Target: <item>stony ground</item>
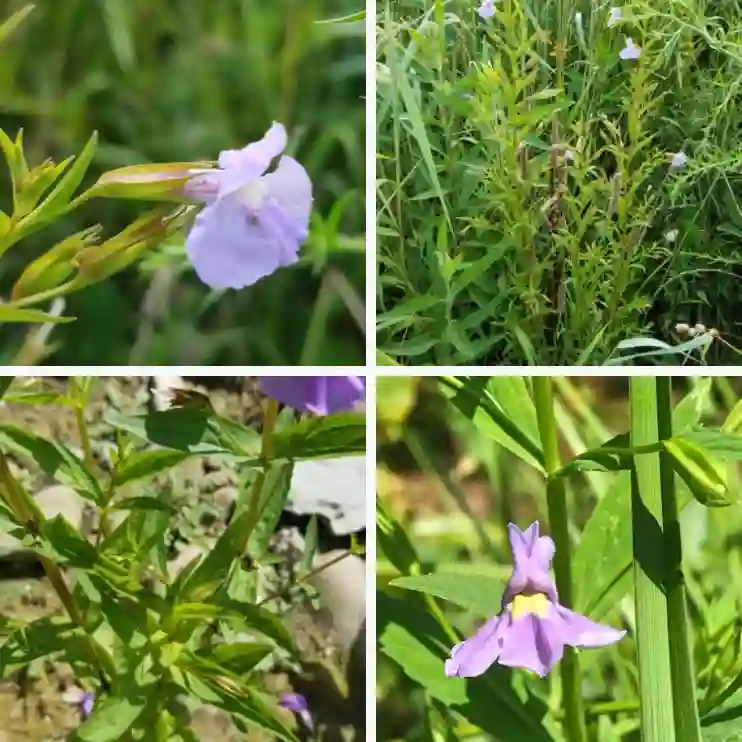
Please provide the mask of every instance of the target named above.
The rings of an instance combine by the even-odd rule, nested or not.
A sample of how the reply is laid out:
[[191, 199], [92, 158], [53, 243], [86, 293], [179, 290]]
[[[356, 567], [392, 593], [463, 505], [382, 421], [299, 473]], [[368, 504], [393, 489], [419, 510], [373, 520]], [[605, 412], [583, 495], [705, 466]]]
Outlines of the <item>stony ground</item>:
[[[353, 715], [346, 698], [344, 653], [337, 648], [329, 623], [306, 594], [293, 590], [288, 602], [281, 605], [304, 660], [301, 667], [276, 666], [263, 677], [268, 691], [274, 693], [293, 689], [307, 695], [320, 726], [320, 740], [331, 742], [353, 739]], [[37, 742], [62, 739], [79, 724], [78, 711], [68, 700], [75, 681], [64, 667], [51, 663], [43, 663], [0, 683], [0, 742]], [[207, 549], [223, 528], [227, 509], [236, 495], [238, 478], [229, 465], [209, 457], [191, 459], [168, 474], [163, 484], [170, 487], [181, 503], [174, 530], [177, 534], [176, 550], [195, 545]], [[114, 436], [102, 418], [111, 408], [129, 414], [146, 411], [151, 402], [148, 378], [100, 378], [88, 414], [94, 454], [103, 468]], [[47, 582], [26, 564], [0, 559], [0, 614], [29, 619], [61, 610]], [[9, 423], [58, 440], [79, 453], [79, 437], [72, 410], [55, 405], [27, 405], [0, 403], [0, 424]], [[204, 379], [211, 403], [219, 413], [258, 427], [261, 411], [259, 396], [251, 379]], [[203, 742], [214, 740], [262, 742], [267, 735], [256, 732], [245, 737], [233, 729], [227, 720], [207, 708], [195, 714], [194, 729]], [[52, 483], [21, 459], [13, 459], [14, 471], [30, 491], [38, 492]], [[277, 567], [275, 579], [280, 582], [286, 565]], [[62, 389], [67, 382], [59, 379], [48, 382]]]

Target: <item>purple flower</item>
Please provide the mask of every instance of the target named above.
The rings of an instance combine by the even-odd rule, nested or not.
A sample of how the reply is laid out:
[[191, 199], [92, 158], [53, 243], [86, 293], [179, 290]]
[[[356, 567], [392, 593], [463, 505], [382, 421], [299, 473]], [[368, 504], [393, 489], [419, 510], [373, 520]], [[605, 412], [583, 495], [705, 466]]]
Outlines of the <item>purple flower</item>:
[[682, 150], [671, 155], [670, 168], [676, 170], [680, 170], [684, 168], [687, 162], [687, 156]]
[[550, 537], [539, 537], [539, 524], [536, 520], [524, 533], [511, 523], [507, 526], [513, 560], [513, 571], [503, 595], [501, 612], [489, 620], [475, 635], [455, 646], [444, 667], [448, 676], [471, 677], [481, 675], [493, 664], [524, 668], [544, 677], [562, 657], [565, 645], [576, 647], [599, 647], [618, 642], [626, 633], [597, 623], [560, 605], [555, 585], [548, 571], [555, 551], [554, 543]]
[[199, 278], [212, 288], [240, 288], [251, 285], [279, 268], [297, 262], [299, 245], [307, 238], [312, 201], [312, 184], [304, 168], [291, 157], [281, 156], [275, 171], [267, 172], [272, 160], [282, 154], [288, 142], [284, 126], [274, 122], [264, 137], [240, 150], [224, 150], [219, 156], [219, 169], [194, 171], [194, 177], [185, 184], [184, 191], [188, 197], [207, 204], [197, 217], [186, 241], [187, 253]]
[[619, 7], [611, 7], [610, 10], [607, 25], [609, 28], [615, 26], [619, 21], [623, 20], [622, 9]]
[[279, 703], [280, 707], [287, 709], [297, 714], [309, 730], [313, 730], [313, 721], [308, 709], [308, 704], [306, 699], [303, 695], [292, 693], [286, 693], [281, 696]]
[[496, 9], [494, 2], [494, 0], [483, 0], [478, 10], [478, 15], [483, 19], [491, 18], [495, 15]]
[[92, 712], [94, 707], [95, 699], [95, 694], [87, 692], [84, 692], [79, 702], [81, 712], [84, 719], [88, 717]]
[[641, 55], [641, 48], [635, 45], [631, 37], [626, 37], [626, 46], [619, 53], [620, 58], [624, 60], [637, 60]]
[[260, 380], [261, 391], [266, 395], [300, 411], [307, 411], [320, 415], [327, 415], [340, 410], [350, 409], [365, 398], [365, 379], [359, 376], [315, 377], [289, 377], [263, 376]]

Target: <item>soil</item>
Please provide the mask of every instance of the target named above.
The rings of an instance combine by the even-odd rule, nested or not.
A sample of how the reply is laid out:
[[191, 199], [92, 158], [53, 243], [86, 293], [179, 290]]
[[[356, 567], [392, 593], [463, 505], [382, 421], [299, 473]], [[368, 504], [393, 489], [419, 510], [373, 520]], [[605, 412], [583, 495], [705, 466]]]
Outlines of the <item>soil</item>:
[[[261, 677], [267, 693], [276, 695], [289, 690], [306, 694], [318, 731], [318, 741], [337, 742], [359, 738], [363, 724], [347, 699], [347, 653], [341, 650], [325, 615], [316, 609], [311, 597], [294, 589], [280, 606], [303, 658], [301, 667], [282, 666], [279, 662]], [[58, 663], [43, 661], [0, 681], [0, 742], [44, 742], [63, 739], [80, 724], [80, 713], [70, 698], [76, 687], [70, 669]], [[194, 457], [165, 475], [166, 483], [183, 502], [175, 523], [180, 549], [192, 543], [207, 549], [223, 529], [230, 503], [236, 495], [237, 477], [229, 465], [212, 457]], [[152, 403], [149, 377], [105, 377], [98, 380], [86, 414], [94, 453], [101, 468], [106, 468], [114, 433], [102, 418], [109, 410], [117, 410], [127, 414], [144, 413]], [[0, 617], [29, 620], [63, 611], [54, 592], [38, 571], [14, 565], [11, 570], [0, 565]], [[78, 432], [73, 410], [54, 404], [21, 404], [1, 402], [0, 424], [10, 424], [61, 442], [77, 453], [81, 453]], [[259, 428], [262, 402], [253, 379], [209, 378], [208, 388], [189, 386], [206, 393], [218, 413]], [[227, 742], [267, 742], [271, 737], [258, 729], [246, 735], [236, 730], [222, 713], [205, 707], [194, 713], [193, 729], [200, 740]], [[36, 492], [52, 483], [22, 459], [11, 457], [11, 469], [29, 491]], [[65, 379], [38, 379], [33, 382], [65, 390]], [[284, 712], [286, 724], [296, 723], [290, 712]], [[282, 567], [276, 566], [276, 579], [280, 583]], [[297, 727], [297, 736], [306, 737], [305, 731]]]

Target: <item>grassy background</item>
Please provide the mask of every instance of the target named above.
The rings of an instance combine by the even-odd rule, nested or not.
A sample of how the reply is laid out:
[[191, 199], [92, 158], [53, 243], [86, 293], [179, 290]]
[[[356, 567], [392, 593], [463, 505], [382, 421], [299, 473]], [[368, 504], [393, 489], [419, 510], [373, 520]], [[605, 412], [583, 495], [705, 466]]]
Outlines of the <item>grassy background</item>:
[[[109, 168], [154, 161], [213, 159], [223, 149], [239, 147], [261, 136], [274, 119], [288, 126], [292, 153], [308, 170], [315, 186], [315, 211], [311, 238], [303, 248], [307, 261], [274, 274], [250, 289], [217, 296], [198, 281], [185, 260], [181, 245], [157, 251], [138, 267], [68, 299], [67, 313], [79, 317], [75, 323], [54, 329], [49, 341], [56, 346], [48, 361], [61, 364], [148, 363], [238, 364], [363, 363], [365, 342], [353, 312], [362, 314], [364, 275], [364, 22], [324, 25], [316, 22], [359, 11], [355, 0], [216, 0], [207, 3], [190, 0], [38, 0], [35, 12], [4, 46], [0, 68], [0, 126], [12, 136], [23, 126], [30, 163], [78, 153], [94, 129], [99, 131], [101, 143], [84, 186]], [[96, 200], [49, 229], [13, 248], [0, 266], [0, 288], [5, 294], [23, 266], [57, 239], [89, 224], [101, 222], [111, 234], [142, 211], [142, 204]], [[14, 358], [27, 330], [14, 328], [0, 334], [0, 361]], [[25, 3], [0, 0], [0, 16], [5, 17]], [[0, 195], [4, 207], [9, 200], [9, 184], [3, 173]]]
[[[742, 5], [733, 1], [672, 0], [659, 5], [640, 1], [622, 6], [624, 21], [608, 29], [609, 4], [577, 0], [499, 0], [495, 17], [484, 22], [477, 14], [477, 0], [388, 0], [377, 5], [379, 80], [377, 98], [379, 275], [377, 303], [379, 347], [401, 363], [579, 364], [605, 362], [621, 342], [648, 336], [675, 345], [686, 339], [673, 331], [677, 322], [702, 323], [722, 334], [702, 360], [739, 364], [740, 326], [741, 148], [738, 99], [742, 74]], [[618, 59], [628, 35], [644, 50], [636, 63]], [[675, 174], [668, 169], [670, 155], [682, 149], [688, 156], [687, 168]], [[664, 236], [678, 230], [674, 243]]]

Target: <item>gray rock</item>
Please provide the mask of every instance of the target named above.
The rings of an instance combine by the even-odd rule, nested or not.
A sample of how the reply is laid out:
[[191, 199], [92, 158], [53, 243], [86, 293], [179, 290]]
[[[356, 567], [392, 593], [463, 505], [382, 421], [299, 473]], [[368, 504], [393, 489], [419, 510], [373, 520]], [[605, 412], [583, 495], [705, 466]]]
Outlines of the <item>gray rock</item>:
[[[59, 515], [65, 518], [70, 524], [79, 530], [83, 527], [86, 505], [86, 501], [71, 488], [63, 485], [53, 485], [42, 490], [34, 497], [47, 519], [51, 519]], [[30, 552], [22, 546], [20, 541], [11, 536], [6, 532], [0, 531], [0, 555], [11, 555], [17, 552]]]
[[295, 464], [286, 510], [302, 515], [317, 515], [326, 518], [335, 534], [340, 536], [363, 530], [366, 526], [366, 499], [365, 494], [366, 472], [366, 459], [363, 455], [333, 459], [302, 461]]
[[333, 626], [344, 649], [348, 650], [356, 640], [365, 621], [366, 614], [365, 597], [366, 561], [339, 549], [315, 555], [312, 567], [316, 570], [324, 565], [329, 565], [307, 580], [318, 590], [322, 602], [331, 615]]

